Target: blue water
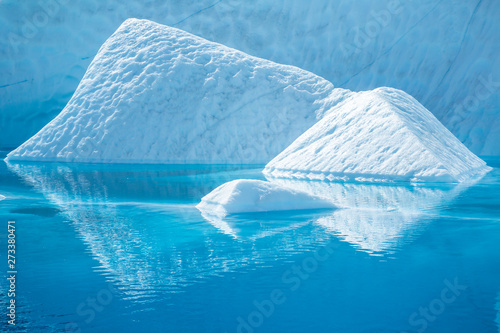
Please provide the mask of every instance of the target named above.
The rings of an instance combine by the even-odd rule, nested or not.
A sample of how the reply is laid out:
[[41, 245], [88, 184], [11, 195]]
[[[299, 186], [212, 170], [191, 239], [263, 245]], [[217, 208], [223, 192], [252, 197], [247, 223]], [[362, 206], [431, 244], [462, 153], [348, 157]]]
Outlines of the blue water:
[[[195, 207], [201, 197], [223, 182], [239, 178], [263, 179], [260, 166], [140, 166], [134, 165], [0, 164], [0, 193], [8, 198], [0, 202], [0, 220], [2, 331], [37, 332], [443, 332], [500, 332], [500, 158], [486, 161], [496, 168], [476, 184], [462, 187], [428, 187], [415, 189], [411, 186], [358, 187], [354, 185], [333, 189], [350, 207], [336, 211], [324, 210], [234, 215], [222, 220], [203, 216]], [[16, 220], [17, 306], [15, 330], [6, 323], [7, 275], [7, 220]], [[396, 198], [402, 207], [391, 207], [391, 198]]]

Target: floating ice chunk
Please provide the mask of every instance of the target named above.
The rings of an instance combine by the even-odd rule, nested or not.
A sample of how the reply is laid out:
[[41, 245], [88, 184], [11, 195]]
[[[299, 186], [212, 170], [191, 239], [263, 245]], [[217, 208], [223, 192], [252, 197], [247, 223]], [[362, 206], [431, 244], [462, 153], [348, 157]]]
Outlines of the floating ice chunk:
[[145, 20], [129, 19], [105, 42], [92, 62], [72, 98], [61, 113], [34, 136], [7, 156], [9, 160], [30, 160], [84, 162], [145, 163], [266, 163], [280, 152], [322, 116], [324, 112], [350, 92], [342, 89], [334, 89], [332, 84], [321, 77], [295, 67], [276, 64], [206, 40], [183, 31]]
[[375, 90], [355, 94], [337, 105], [322, 119], [308, 130], [265, 166], [264, 174], [279, 178], [344, 180], [365, 182], [388, 181], [400, 181], [461, 182], [483, 175], [490, 170], [486, 163], [472, 153], [424, 107], [409, 95], [399, 90], [388, 88], [380, 88]]
[[202, 198], [201, 202], [196, 207], [203, 212], [208, 212], [214, 215], [224, 215], [234, 213], [274, 211], [312, 209], [335, 208], [331, 201], [299, 191], [287, 188], [268, 182], [257, 180], [240, 179], [228, 182], [218, 187]]
[[6, 199], [6, 197], [2, 195], [0, 195], [0, 201]]

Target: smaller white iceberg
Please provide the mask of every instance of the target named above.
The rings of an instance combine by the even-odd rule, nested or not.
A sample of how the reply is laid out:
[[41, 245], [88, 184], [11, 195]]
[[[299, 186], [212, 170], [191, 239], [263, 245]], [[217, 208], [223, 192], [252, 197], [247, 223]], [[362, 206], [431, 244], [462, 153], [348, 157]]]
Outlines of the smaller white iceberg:
[[228, 214], [237, 213], [259, 212], [272, 211], [295, 210], [314, 209], [335, 208], [335, 205], [329, 200], [303, 192], [283, 187], [279, 185], [264, 181], [244, 179], [238, 179], [226, 183], [218, 187], [202, 198], [201, 202], [196, 207], [201, 211], [213, 215], [223, 216]]
[[0, 195], [0, 201], [5, 199], [6, 197], [2, 195]]
[[413, 98], [402, 91], [389, 88], [381, 88], [356, 94], [333, 107], [329, 113], [304, 133], [282, 152], [266, 165], [264, 173], [275, 178], [357, 181], [396, 181], [457, 183], [480, 177], [491, 169], [479, 158], [470, 151], [424, 107]]

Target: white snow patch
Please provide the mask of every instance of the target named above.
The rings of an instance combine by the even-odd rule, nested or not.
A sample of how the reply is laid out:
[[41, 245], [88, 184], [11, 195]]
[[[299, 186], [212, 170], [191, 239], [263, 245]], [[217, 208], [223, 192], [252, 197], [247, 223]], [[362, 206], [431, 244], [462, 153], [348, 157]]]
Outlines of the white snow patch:
[[228, 182], [218, 187], [202, 198], [201, 202], [196, 207], [201, 211], [216, 215], [222, 216], [233, 213], [256, 212], [291, 210], [334, 208], [336, 207], [328, 200], [299, 191], [287, 188], [268, 182], [258, 180], [241, 179]]
[[486, 163], [472, 153], [424, 107], [409, 95], [399, 90], [388, 88], [380, 88], [375, 90], [356, 94], [338, 104], [321, 120], [309, 129], [280, 154], [266, 165], [264, 173], [273, 177], [282, 178], [359, 181], [364, 182], [390, 181], [435, 182], [461, 182], [483, 175], [490, 170]]
[[318, 76], [295, 67], [276, 64], [206, 40], [183, 31], [145, 20], [129, 19], [105, 42], [92, 62], [71, 100], [59, 115], [29, 140], [8, 155], [9, 160], [33, 160], [79, 162], [152, 163], [265, 163], [275, 156], [312, 125], [333, 105], [351, 92], [341, 89], [335, 89], [331, 83]]

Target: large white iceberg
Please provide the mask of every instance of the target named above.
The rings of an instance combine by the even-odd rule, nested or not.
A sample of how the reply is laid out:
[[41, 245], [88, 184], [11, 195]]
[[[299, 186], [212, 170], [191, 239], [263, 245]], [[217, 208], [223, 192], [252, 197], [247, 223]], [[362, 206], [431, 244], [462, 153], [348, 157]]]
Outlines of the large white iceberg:
[[321, 120], [308, 130], [265, 166], [264, 173], [277, 178], [286, 178], [355, 181], [402, 181], [461, 182], [482, 175], [490, 170], [486, 163], [472, 153], [424, 107], [409, 95], [399, 90], [388, 88], [380, 88], [372, 91], [357, 93], [337, 105]]
[[25, 160], [136, 163], [266, 163], [318, 120], [330, 106], [351, 92], [341, 89], [334, 89], [331, 83], [320, 77], [295, 67], [276, 64], [201, 38], [180, 30], [145, 20], [129, 19], [106, 41], [92, 62], [71, 100], [59, 115], [29, 140], [8, 155], [9, 160]]
[[500, 2], [496, 0], [468, 1], [321, 0], [309, 1], [298, 0], [280, 1], [259, 0], [249, 1], [183, 1], [175, 0], [153, 1], [134, 0], [122, 1], [72, 1], [64, 0], [23, 1], [3, 0], [0, 4], [0, 147], [16, 147], [33, 135], [60, 112], [73, 94], [91, 61], [105, 40], [129, 17], [139, 17], [179, 28], [202, 37], [275, 62], [297, 66], [317, 74], [341, 87], [357, 91], [389, 86], [408, 92], [423, 104], [474, 153], [485, 155], [500, 154], [500, 89], [499, 24]]
[[273, 183], [258, 180], [242, 179], [237, 179], [224, 184], [218, 187], [202, 198], [201, 202], [196, 207], [201, 211], [213, 215], [222, 216], [233, 213], [256, 212], [290, 210], [335, 208], [331, 201], [299, 191], [280, 186]]

